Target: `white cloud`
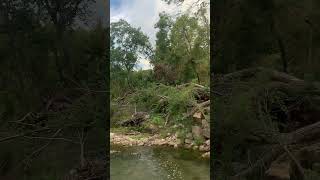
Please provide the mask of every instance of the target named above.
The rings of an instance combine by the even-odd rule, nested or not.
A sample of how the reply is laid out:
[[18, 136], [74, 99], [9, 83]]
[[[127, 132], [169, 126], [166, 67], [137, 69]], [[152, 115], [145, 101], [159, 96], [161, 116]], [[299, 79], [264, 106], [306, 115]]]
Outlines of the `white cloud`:
[[152, 65], [148, 62], [150, 61], [146, 59], [140, 59], [138, 62], [137, 67], [135, 67], [136, 70], [140, 70], [141, 68], [141, 70], [152, 69]]
[[[177, 14], [180, 10], [184, 11], [188, 10], [189, 5], [196, 0], [187, 0], [182, 6], [178, 8], [177, 6], [173, 5], [168, 5], [161, 0], [121, 0], [119, 8], [115, 8], [111, 6], [110, 17], [110, 21], [113, 22], [117, 21], [120, 19], [124, 19], [129, 22], [132, 26], [137, 27], [141, 27], [141, 30], [149, 37], [150, 41], [153, 46], [155, 45], [156, 35], [156, 30], [153, 25], [158, 21], [159, 17], [158, 16], [160, 12], [164, 11], [170, 14]], [[140, 60], [138, 67], [139, 66], [148, 69], [152, 68], [148, 60]]]
[[119, 8], [115, 9], [111, 7], [111, 15], [110, 19], [112, 23], [113, 22], [120, 20], [118, 19], [124, 19], [129, 22], [132, 26], [137, 27], [141, 27], [141, 30], [149, 37], [152, 44], [154, 45], [155, 43], [155, 39], [156, 29], [154, 29], [154, 24], [157, 22], [159, 13], [163, 11], [173, 11], [174, 8], [171, 4], [170, 6], [161, 0], [121, 0], [121, 4]]

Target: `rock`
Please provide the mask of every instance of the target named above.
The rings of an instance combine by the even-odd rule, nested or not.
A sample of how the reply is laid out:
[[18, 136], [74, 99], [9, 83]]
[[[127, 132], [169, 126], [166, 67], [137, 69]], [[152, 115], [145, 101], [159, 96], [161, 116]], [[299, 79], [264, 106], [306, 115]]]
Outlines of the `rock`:
[[177, 137], [179, 137], [179, 133], [177, 131], [174, 136]]
[[193, 141], [189, 139], [185, 139], [185, 143], [187, 144], [191, 144]]
[[197, 121], [200, 121], [201, 123], [201, 118], [202, 120], [203, 116], [201, 112], [197, 112], [193, 114], [193, 118]]
[[209, 139], [210, 137], [210, 129], [209, 128], [205, 128], [202, 130], [202, 134], [205, 138]]
[[206, 129], [205, 128], [209, 129], [210, 127], [209, 122], [208, 124], [207, 120], [203, 119], [201, 122], [202, 126], [202, 128]]
[[203, 156], [201, 157], [206, 158], [210, 158], [210, 152], [207, 152], [201, 155]]
[[169, 140], [168, 143], [168, 145], [173, 146], [177, 143], [172, 140]]
[[184, 143], [183, 139], [177, 139], [176, 142], [177, 145], [182, 145]]
[[187, 133], [186, 136], [186, 138], [191, 139], [193, 138], [192, 133]]
[[273, 162], [268, 170], [266, 171], [266, 175], [268, 179], [277, 180], [290, 180], [290, 176], [291, 170], [290, 163], [288, 162], [283, 162], [279, 163], [277, 162]]
[[168, 143], [164, 140], [166, 139], [159, 139], [157, 140], [156, 140], [152, 143], [155, 145], [161, 145], [159, 146], [164, 145]]
[[110, 149], [110, 154], [112, 154], [120, 152], [121, 151], [111, 150]]
[[208, 140], [206, 140], [205, 144], [208, 146], [210, 146], [210, 139]]
[[210, 151], [210, 147], [205, 145], [201, 145], [199, 148], [200, 151], [205, 151], [203, 152]]
[[197, 150], [199, 147], [197, 146], [193, 146], [193, 150]]
[[199, 139], [202, 138], [202, 129], [198, 126], [192, 126], [192, 132], [193, 136], [195, 139]]

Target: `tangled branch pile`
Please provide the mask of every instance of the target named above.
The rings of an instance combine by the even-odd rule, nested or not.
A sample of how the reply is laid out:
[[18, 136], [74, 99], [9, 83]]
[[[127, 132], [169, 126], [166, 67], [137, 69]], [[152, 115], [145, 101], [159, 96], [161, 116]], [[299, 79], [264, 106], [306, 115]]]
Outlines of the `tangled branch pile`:
[[[167, 86], [163, 84], [154, 84], [148, 88], [138, 90], [134, 92], [128, 93], [122, 98], [118, 98], [114, 105], [125, 107], [125, 110], [129, 108], [150, 113], [150, 119], [152, 120], [155, 116], [159, 116], [163, 119], [165, 124], [170, 123], [174, 124], [178, 122], [182, 122], [188, 119], [192, 119], [193, 114], [201, 112], [201, 116], [209, 121], [210, 102], [209, 97], [209, 88], [196, 84], [192, 83], [188, 83], [176, 86]], [[139, 116], [135, 116], [136, 112], [131, 111], [129, 116], [125, 116], [124, 119], [116, 119], [121, 122], [115, 124], [130, 124], [129, 122], [139, 119], [139, 123], [145, 122], [145, 118], [136, 118]], [[143, 117], [145, 114], [143, 112]]]
[[[320, 160], [320, 122], [318, 118], [320, 111], [320, 88], [319, 84], [302, 80], [284, 73], [262, 68], [256, 68], [252, 69], [247, 69], [220, 77], [216, 77], [214, 83], [214, 90], [219, 92], [221, 96], [215, 96], [214, 116], [215, 120], [215, 143], [216, 150], [228, 165], [219, 165], [224, 173], [232, 167], [228, 174], [233, 174], [234, 179], [239, 179], [245, 177], [249, 178], [263, 177], [289, 179], [306, 179], [310, 176], [318, 176], [313, 174], [320, 173], [318, 167]], [[230, 146], [224, 146], [224, 144], [230, 144]]]

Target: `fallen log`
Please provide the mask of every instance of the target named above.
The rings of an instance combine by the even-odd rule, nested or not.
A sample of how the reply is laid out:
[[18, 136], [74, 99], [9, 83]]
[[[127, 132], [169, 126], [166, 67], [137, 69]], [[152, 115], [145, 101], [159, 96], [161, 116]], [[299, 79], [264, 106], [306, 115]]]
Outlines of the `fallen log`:
[[294, 144], [312, 140], [319, 139], [320, 137], [320, 121], [315, 123], [301, 128], [294, 131], [290, 133], [284, 134], [279, 138], [286, 144]]
[[122, 121], [117, 125], [124, 126], [139, 126], [144, 122], [149, 119], [149, 114], [145, 112], [137, 112], [131, 116], [133, 117], [127, 120]]
[[193, 83], [186, 83], [184, 84], [178, 85], [177, 88], [180, 89], [191, 85], [195, 87], [203, 89], [208, 88], [204, 86], [199, 84]]
[[251, 136], [247, 137], [247, 141], [254, 142], [258, 143], [259, 141], [264, 144], [266, 143], [271, 144], [278, 144], [280, 141], [282, 144], [289, 145], [296, 144], [309, 141], [315, 140], [320, 138], [320, 121], [315, 123], [314, 123], [300, 128], [294, 131], [287, 133], [280, 133], [276, 135], [270, 132], [263, 131], [259, 132], [253, 132], [252, 131]]
[[[298, 155], [303, 147], [309, 149], [314, 146], [320, 138], [320, 121], [317, 119], [320, 114], [320, 88], [316, 83], [308, 82], [288, 74], [265, 68], [250, 68], [215, 78], [213, 85], [215, 91], [223, 92], [222, 96], [215, 96], [218, 101], [215, 101], [215, 106], [220, 103], [227, 108], [230, 107], [230, 113], [232, 113], [234, 107], [228, 104], [236, 103], [237, 97], [245, 97], [250, 107], [250, 115], [257, 115], [257, 124], [264, 119], [259, 116], [261, 112], [266, 114], [277, 127], [275, 133], [272, 128], [270, 131], [259, 126], [255, 130], [252, 126], [251, 129], [241, 129], [241, 132], [251, 132], [243, 142], [240, 152], [247, 150], [245, 144], [250, 144], [249, 148], [259, 154], [262, 145], [267, 145], [268, 149], [266, 153], [260, 158], [255, 158], [255, 163], [249, 166], [243, 171], [238, 171], [233, 175], [229, 175], [235, 179], [241, 179], [244, 177], [253, 177], [253, 175], [270, 176], [277, 176], [279, 168], [283, 165], [282, 173], [283, 177], [289, 177], [288, 164], [280, 164], [285, 161], [289, 162], [294, 168], [295, 174], [302, 178], [304, 175], [303, 169], [305, 167]], [[222, 118], [229, 111], [219, 111], [214, 114]], [[235, 120], [238, 118], [234, 116], [233, 123], [242, 123]], [[283, 156], [287, 159], [278, 162]], [[240, 158], [241, 162], [246, 160], [244, 158]], [[263, 171], [261, 175], [261, 169], [270, 171]], [[225, 139], [220, 139], [221, 144]], [[310, 158], [304, 161], [310, 162]], [[225, 134], [221, 133], [222, 138]], [[232, 158], [239, 159], [239, 157], [234, 157]], [[247, 128], [242, 126], [238, 128]], [[320, 148], [316, 152], [320, 152]], [[243, 118], [244, 122], [247, 119]], [[316, 158], [311, 158], [312, 161]]]
[[[297, 159], [295, 159], [294, 154], [297, 154], [302, 151], [307, 149], [313, 149], [317, 148], [320, 149], [320, 143], [310, 145], [306, 147], [301, 148], [302, 144], [308, 141], [315, 140], [319, 139], [320, 135], [320, 121], [310, 125], [296, 130], [290, 133], [285, 133], [281, 134], [277, 137], [274, 137], [274, 143], [279, 143], [272, 146], [271, 151], [264, 156], [259, 160], [257, 160], [255, 164], [249, 168], [239, 173], [232, 178], [235, 180], [249, 175], [259, 170], [262, 165], [268, 165], [274, 162], [280, 161], [274, 159], [280, 159], [284, 156], [280, 154], [286, 153], [294, 162], [296, 166], [298, 166], [299, 173], [303, 178], [303, 173], [302, 168]], [[272, 176], [273, 172], [272, 165], [266, 173]], [[289, 146], [291, 150], [292, 149], [299, 149], [293, 151], [293, 154], [289, 150]]]
[[202, 112], [204, 108], [210, 105], [210, 100], [206, 101], [196, 105], [190, 112], [183, 117], [184, 119], [190, 117], [198, 111]]
[[266, 164], [270, 164], [273, 160], [277, 158], [279, 154], [281, 154], [283, 151], [283, 149], [278, 146], [273, 146], [273, 148], [264, 154], [262, 158], [256, 161], [252, 166], [237, 174], [231, 177], [233, 178], [230, 179], [235, 180], [239, 180], [243, 178], [241, 177], [245, 177], [260, 170], [260, 168]]
[[239, 71], [225, 75], [224, 75], [222, 79], [225, 81], [230, 81], [235, 80], [246, 81], [248, 80], [256, 77], [262, 73], [264, 73], [269, 79], [273, 81], [277, 81], [285, 83], [296, 83], [301, 84], [299, 83], [304, 83], [304, 81], [300, 79], [285, 73], [270, 69], [266, 68], [259, 67], [257, 68], [250, 68]]

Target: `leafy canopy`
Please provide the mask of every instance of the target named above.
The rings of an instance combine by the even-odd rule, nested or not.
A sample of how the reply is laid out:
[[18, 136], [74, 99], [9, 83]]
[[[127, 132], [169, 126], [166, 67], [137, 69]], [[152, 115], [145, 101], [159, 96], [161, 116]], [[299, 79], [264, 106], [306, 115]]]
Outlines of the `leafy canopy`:
[[140, 57], [152, 57], [152, 50], [151, 45], [148, 38], [140, 29], [141, 28], [136, 28], [132, 27], [129, 23], [122, 19], [117, 22], [111, 23], [110, 33], [111, 39], [111, 63], [112, 67], [116, 68], [120, 68], [129, 72], [133, 69], [137, 62]]

